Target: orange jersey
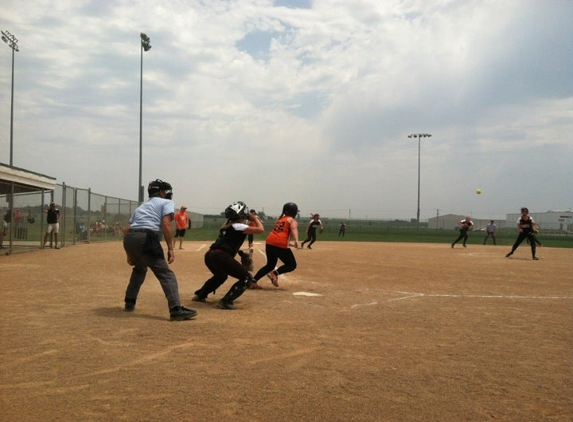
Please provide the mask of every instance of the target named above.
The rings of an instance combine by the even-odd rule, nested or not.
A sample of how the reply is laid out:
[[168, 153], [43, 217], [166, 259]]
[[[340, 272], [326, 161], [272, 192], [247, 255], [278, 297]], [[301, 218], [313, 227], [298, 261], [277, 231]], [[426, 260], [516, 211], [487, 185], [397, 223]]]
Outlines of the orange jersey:
[[175, 213], [175, 219], [176, 229], [182, 230], [183, 229], [187, 229], [188, 227], [188, 216], [186, 212], [185, 211], [181, 212], [182, 211]]
[[291, 225], [292, 217], [285, 216], [277, 220], [273, 229], [267, 237], [266, 242], [267, 244], [279, 247], [280, 248], [288, 248], [291, 235]]

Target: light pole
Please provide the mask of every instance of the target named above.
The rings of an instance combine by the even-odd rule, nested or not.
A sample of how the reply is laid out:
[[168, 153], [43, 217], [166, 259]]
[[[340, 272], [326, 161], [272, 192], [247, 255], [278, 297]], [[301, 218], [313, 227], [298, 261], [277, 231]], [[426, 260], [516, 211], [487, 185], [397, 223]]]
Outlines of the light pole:
[[11, 94], [11, 106], [10, 129], [10, 155], [9, 164], [12, 168], [13, 164], [13, 115], [14, 93], [14, 55], [15, 51], [19, 51], [17, 43], [18, 41], [13, 34], [7, 31], [1, 31], [2, 36], [2, 40], [12, 49], [12, 71]]
[[417, 205], [417, 210], [416, 229], [419, 229], [420, 213], [420, 156], [421, 148], [420, 144], [421, 138], [426, 137], [431, 137], [431, 134], [423, 133], [425, 134], [414, 134], [408, 135], [408, 138], [417, 138], [418, 140], [418, 182]]
[[140, 33], [141, 43], [141, 55], [140, 78], [140, 128], [139, 151], [139, 173], [138, 194], [138, 198], [139, 204], [142, 204], [144, 200], [144, 188], [142, 184], [142, 98], [143, 76], [143, 52], [151, 49], [150, 38], [144, 33]]

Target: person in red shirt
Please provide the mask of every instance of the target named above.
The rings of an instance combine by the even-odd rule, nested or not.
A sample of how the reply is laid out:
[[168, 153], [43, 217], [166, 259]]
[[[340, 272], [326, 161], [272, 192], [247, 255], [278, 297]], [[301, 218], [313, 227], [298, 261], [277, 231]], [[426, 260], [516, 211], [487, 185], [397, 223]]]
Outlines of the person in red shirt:
[[186, 212], [187, 206], [181, 206], [180, 211], [176, 213], [174, 218], [175, 220], [175, 224], [176, 230], [173, 241], [173, 248], [175, 248], [175, 244], [177, 239], [179, 239], [179, 249], [184, 249], [182, 246], [185, 234], [187, 229], [190, 228], [190, 221], [187, 213]]
[[[295, 270], [297, 266], [295, 257], [290, 247], [298, 248], [299, 244], [298, 223], [295, 219], [298, 212], [298, 207], [295, 203], [289, 202], [284, 205], [280, 218], [277, 220], [273, 229], [266, 238], [266, 249], [267, 263], [254, 275], [254, 283], [250, 286], [255, 289], [260, 287], [257, 283], [263, 276], [267, 276], [275, 287], [279, 287], [278, 280], [278, 276]], [[284, 264], [278, 268], [275, 268], [279, 259]]]

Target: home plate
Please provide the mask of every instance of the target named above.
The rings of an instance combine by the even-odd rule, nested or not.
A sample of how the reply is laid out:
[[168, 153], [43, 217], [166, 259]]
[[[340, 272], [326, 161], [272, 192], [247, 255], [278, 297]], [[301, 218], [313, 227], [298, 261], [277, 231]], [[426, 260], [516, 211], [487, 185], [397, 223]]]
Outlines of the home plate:
[[293, 295], [297, 296], [301, 296], [314, 297], [323, 296], [320, 294], [313, 293], [307, 292], [294, 292]]

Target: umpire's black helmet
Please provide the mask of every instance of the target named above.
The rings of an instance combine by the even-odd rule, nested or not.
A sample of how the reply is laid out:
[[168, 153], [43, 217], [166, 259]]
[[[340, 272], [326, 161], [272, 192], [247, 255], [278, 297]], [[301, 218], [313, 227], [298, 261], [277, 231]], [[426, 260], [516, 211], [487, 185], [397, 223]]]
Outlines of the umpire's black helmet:
[[149, 182], [148, 189], [148, 194], [150, 198], [153, 197], [159, 196], [160, 192], [164, 191], [167, 199], [172, 199], [173, 192], [170, 184], [159, 179]]

